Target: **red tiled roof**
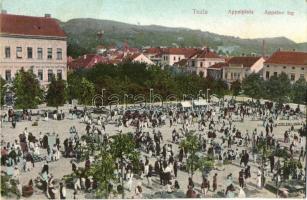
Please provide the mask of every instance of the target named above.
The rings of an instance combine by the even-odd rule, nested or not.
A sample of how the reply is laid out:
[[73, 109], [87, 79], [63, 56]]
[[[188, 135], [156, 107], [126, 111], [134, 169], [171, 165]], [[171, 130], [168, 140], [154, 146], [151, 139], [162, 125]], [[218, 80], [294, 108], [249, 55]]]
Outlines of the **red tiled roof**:
[[219, 55], [214, 52], [213, 52], [208, 49], [202, 49], [204, 50], [199, 50], [192, 55], [190, 56], [192, 57], [196, 56], [196, 58], [221, 58]]
[[278, 51], [274, 53], [273, 54], [273, 55], [266, 60], [265, 63], [281, 64], [285, 64], [302, 65], [307, 65], [307, 53], [305, 52], [286, 51]]
[[144, 53], [147, 54], [158, 54], [162, 52], [162, 49], [158, 47], [152, 47], [154, 48], [149, 48], [144, 50]]
[[228, 62], [228, 64], [241, 65], [243, 65], [243, 67], [248, 67], [248, 68], [250, 67], [262, 57], [255, 57], [247, 56], [245, 57], [232, 57]]
[[197, 50], [196, 48], [165, 48], [167, 49], [163, 49], [163, 53], [166, 54], [180, 55], [184, 55], [185, 57], [189, 57], [198, 51]]
[[[72, 61], [68, 66], [69, 69], [87, 68], [91, 68], [92, 67], [96, 64], [101, 63], [105, 60], [105, 58], [99, 55], [93, 54], [88, 54], [86, 55], [80, 56], [80, 57]], [[96, 63], [95, 61], [96, 58]]]
[[228, 66], [228, 63], [223, 62], [217, 63], [209, 67], [210, 70], [211, 68], [214, 69], [220, 69], [225, 66]]
[[185, 66], [187, 63], [187, 59], [181, 59], [181, 60], [173, 64], [176, 65], [181, 66]]
[[56, 20], [52, 18], [46, 17], [38, 17], [26, 16], [7, 14], [0, 14], [0, 31], [1, 33], [12, 34], [22, 35], [43, 36], [49, 36], [66, 37], [65, 33], [61, 28]]

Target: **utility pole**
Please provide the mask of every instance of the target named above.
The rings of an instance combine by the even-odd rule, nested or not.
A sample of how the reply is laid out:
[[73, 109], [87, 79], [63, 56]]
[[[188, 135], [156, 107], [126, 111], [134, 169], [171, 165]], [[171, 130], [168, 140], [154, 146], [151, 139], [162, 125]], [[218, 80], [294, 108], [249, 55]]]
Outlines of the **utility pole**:
[[103, 106], [103, 102], [104, 94], [104, 90], [107, 90], [103, 88], [102, 88], [101, 92], [102, 96], [102, 108]]

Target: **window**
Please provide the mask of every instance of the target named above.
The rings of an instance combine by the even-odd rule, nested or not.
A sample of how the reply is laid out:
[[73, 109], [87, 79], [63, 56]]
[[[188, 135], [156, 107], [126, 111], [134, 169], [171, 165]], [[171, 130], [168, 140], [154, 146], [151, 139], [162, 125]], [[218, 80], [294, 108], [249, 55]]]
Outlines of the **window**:
[[48, 53], [47, 57], [48, 59], [52, 59], [52, 48], [48, 48]]
[[195, 65], [195, 61], [192, 61], [192, 67], [196, 66]]
[[274, 72], [274, 76], [277, 76], [277, 72]]
[[295, 68], [296, 67], [292, 67], [293, 71]]
[[5, 47], [5, 58], [10, 58], [10, 47]]
[[286, 66], [283, 66], [283, 69], [286, 69]]
[[229, 73], [225, 72], [225, 79], [227, 79], [228, 74]]
[[267, 68], [269, 68], [269, 65], [267, 65]]
[[300, 74], [300, 79], [304, 79], [304, 74]]
[[57, 48], [57, 60], [62, 60], [62, 49], [61, 48]]
[[43, 49], [42, 48], [38, 48], [37, 51], [37, 58], [39, 59], [43, 59]]
[[295, 74], [292, 73], [290, 77], [290, 80], [293, 81], [295, 80]]
[[53, 71], [52, 70], [48, 70], [48, 82], [50, 82], [52, 78], [53, 74]]
[[211, 66], [211, 62], [209, 62], [209, 66]]
[[11, 81], [11, 70], [6, 70], [5, 73], [5, 80], [7, 81]]
[[302, 67], [301, 70], [304, 70], [304, 67]]
[[44, 78], [44, 71], [41, 69], [39, 69], [37, 73], [38, 79], [38, 80], [42, 81]]
[[181, 57], [179, 57], [178, 59], [180, 62], [181, 58]]
[[266, 71], [266, 79], [269, 79], [270, 77], [270, 72], [268, 71]]
[[57, 70], [57, 79], [61, 80], [62, 78], [62, 70]]
[[200, 62], [200, 67], [203, 67], [203, 62]]
[[28, 59], [32, 59], [33, 56], [32, 47], [28, 47], [27, 50], [27, 55]]
[[234, 75], [233, 74], [232, 72], [231, 74], [231, 80], [232, 80]]
[[22, 57], [22, 47], [16, 47], [16, 58], [21, 59]]
[[175, 55], [173, 60], [176, 61], [176, 58]]

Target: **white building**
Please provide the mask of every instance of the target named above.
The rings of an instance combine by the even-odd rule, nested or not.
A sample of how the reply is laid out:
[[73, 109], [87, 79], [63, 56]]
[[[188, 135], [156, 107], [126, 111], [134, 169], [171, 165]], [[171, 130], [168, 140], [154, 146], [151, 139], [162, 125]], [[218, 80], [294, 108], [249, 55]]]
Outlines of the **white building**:
[[246, 77], [252, 73], [261, 73], [263, 66], [264, 61], [265, 61], [263, 57], [246, 56], [243, 56], [239, 57], [233, 57], [227, 62], [228, 66], [223, 67], [223, 74], [222, 78], [230, 85], [231, 85], [231, 83], [237, 80], [241, 81]]
[[220, 57], [219, 55], [214, 52], [210, 51], [209, 48], [204, 48], [206, 49], [199, 50], [193, 54], [193, 55], [188, 58], [187, 71], [191, 73], [201, 74], [204, 76], [202, 77], [207, 77], [207, 69], [211, 66], [217, 63], [223, 62], [226, 60], [225, 59]]
[[180, 60], [189, 58], [190, 56], [197, 52], [197, 49], [193, 48], [165, 48], [161, 54], [161, 64], [164, 66], [173, 66], [175, 62], [176, 63], [180, 61]]
[[271, 57], [270, 57], [264, 62], [263, 75], [264, 80], [268, 80], [272, 76], [276, 75], [277, 76], [283, 72], [286, 73], [291, 81], [292, 82], [296, 81], [300, 78], [305, 78], [306, 81], [307, 79], [307, 54], [306, 52], [284, 51], [278, 51], [274, 53], [273, 53]]
[[22, 68], [26, 70], [32, 69], [34, 73], [40, 81], [42, 85], [46, 85], [51, 79], [52, 75], [65, 80], [67, 79], [67, 39], [66, 35], [59, 25], [56, 20], [51, 18], [49, 14], [44, 17], [37, 17], [16, 15], [1, 13], [0, 18], [0, 73], [5, 80], [10, 81], [15, 77], [16, 72]]
[[147, 64], [148, 65], [152, 65], [156, 64], [152, 61], [142, 53], [135, 53], [137, 54], [133, 54], [129, 56], [128, 57], [127, 59], [132, 62], [143, 63]]

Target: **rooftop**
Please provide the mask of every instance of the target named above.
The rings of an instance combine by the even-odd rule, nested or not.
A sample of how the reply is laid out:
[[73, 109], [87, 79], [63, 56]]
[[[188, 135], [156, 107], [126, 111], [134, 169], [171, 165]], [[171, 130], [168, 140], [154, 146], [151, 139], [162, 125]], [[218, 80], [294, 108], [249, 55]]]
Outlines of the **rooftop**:
[[62, 37], [66, 37], [66, 35], [55, 19], [48, 17], [36, 17], [28, 16], [16, 15], [0, 13], [0, 33], [3, 34], [25, 35], [34, 36], [49, 36]]

